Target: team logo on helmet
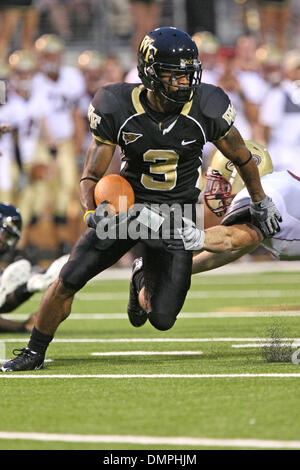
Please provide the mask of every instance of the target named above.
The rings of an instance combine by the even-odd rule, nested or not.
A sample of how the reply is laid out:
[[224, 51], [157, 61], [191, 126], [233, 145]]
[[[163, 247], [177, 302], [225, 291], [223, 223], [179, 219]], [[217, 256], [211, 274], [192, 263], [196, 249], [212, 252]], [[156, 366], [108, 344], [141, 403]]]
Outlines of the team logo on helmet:
[[233, 171], [235, 167], [232, 161], [228, 161], [225, 166], [226, 170], [227, 170], [231, 172]]
[[146, 63], [147, 61], [148, 63], [150, 54], [151, 54], [152, 57], [156, 54], [157, 50], [157, 48], [153, 46], [154, 39], [147, 35], [146, 35], [142, 41], [140, 47], [140, 51], [145, 54], [145, 58], [144, 59]]
[[252, 153], [252, 157], [254, 161], [257, 166], [262, 162], [262, 159], [259, 155], [255, 154]]
[[142, 138], [142, 134], [131, 133], [127, 132], [122, 132], [122, 136], [125, 143], [125, 145], [127, 145], [134, 142], [140, 138], [141, 136]]

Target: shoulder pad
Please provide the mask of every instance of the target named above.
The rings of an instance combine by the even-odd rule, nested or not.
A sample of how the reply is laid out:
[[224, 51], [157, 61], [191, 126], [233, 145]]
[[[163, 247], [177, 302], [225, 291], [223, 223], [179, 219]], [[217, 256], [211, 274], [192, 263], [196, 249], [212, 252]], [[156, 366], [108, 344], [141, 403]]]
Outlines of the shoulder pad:
[[92, 104], [96, 111], [100, 111], [104, 114], [111, 114], [119, 110], [120, 106], [120, 103], [117, 98], [116, 94], [117, 90], [116, 85], [120, 86], [122, 84], [114, 84], [112, 85], [107, 85], [100, 88], [96, 93], [92, 101]]
[[241, 199], [235, 203], [234, 201], [230, 206], [226, 214], [221, 223], [221, 225], [229, 226], [234, 224], [251, 223], [250, 206], [251, 201], [249, 197]]
[[230, 100], [226, 93], [219, 87], [218, 87], [204, 83], [200, 85], [200, 102], [201, 110], [205, 116], [211, 119], [214, 119], [222, 116], [230, 104]]

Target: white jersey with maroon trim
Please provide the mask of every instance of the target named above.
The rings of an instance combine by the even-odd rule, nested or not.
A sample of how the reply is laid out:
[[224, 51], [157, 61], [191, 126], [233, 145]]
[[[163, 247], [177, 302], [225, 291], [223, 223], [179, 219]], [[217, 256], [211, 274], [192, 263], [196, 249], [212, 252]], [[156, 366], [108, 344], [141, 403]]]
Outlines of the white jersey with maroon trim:
[[[263, 240], [262, 244], [278, 258], [282, 260], [293, 260], [300, 259], [300, 178], [288, 171], [274, 172], [261, 178], [261, 183], [266, 194], [271, 197], [282, 217], [282, 221], [280, 224], [281, 231], [272, 238]], [[233, 207], [238, 208], [238, 205], [244, 207], [251, 201], [247, 189], [242, 189], [234, 199], [226, 215], [228, 215]]]

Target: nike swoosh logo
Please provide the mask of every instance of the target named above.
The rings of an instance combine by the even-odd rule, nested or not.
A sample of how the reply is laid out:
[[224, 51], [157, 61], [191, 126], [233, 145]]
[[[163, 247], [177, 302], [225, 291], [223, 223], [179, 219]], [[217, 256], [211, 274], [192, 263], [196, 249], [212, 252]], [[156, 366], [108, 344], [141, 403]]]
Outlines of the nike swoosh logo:
[[196, 142], [196, 139], [189, 141], [182, 140], [181, 145], [184, 145], [182, 146], [187, 145], [188, 145], [192, 143]]

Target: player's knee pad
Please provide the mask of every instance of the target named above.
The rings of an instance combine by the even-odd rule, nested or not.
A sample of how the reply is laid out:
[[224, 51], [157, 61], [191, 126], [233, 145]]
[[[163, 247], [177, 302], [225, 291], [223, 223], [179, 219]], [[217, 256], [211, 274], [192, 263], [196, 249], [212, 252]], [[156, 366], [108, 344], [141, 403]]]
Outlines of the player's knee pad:
[[169, 313], [163, 313], [151, 312], [148, 314], [148, 318], [151, 324], [157, 329], [163, 331], [169, 330], [174, 324], [176, 320], [176, 316]]

